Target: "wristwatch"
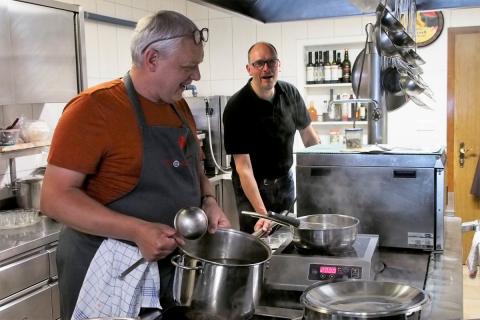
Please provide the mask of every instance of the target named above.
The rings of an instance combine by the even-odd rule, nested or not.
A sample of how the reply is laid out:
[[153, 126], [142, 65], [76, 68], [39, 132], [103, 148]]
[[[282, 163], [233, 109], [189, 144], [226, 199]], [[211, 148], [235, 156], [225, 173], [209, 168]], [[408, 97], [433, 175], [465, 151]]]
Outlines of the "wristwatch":
[[215, 201], [217, 200], [215, 196], [210, 194], [206, 194], [202, 196], [201, 198], [201, 202], [202, 206], [203, 204], [206, 200], [206, 199], [210, 197], [214, 199]]

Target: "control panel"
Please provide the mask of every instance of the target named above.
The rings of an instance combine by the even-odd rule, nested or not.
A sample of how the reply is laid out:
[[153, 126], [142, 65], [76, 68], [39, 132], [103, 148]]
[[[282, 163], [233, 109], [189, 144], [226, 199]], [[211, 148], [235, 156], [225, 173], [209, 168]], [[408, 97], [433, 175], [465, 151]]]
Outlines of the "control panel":
[[316, 264], [310, 264], [309, 269], [308, 280], [318, 280], [345, 279], [362, 279], [362, 268], [357, 266], [340, 266], [336, 265]]

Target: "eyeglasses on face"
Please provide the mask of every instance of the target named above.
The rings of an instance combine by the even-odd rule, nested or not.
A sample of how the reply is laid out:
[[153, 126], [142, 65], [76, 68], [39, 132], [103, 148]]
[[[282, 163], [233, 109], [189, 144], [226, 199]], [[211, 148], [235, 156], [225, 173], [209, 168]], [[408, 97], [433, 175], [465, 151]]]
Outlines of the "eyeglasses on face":
[[267, 64], [270, 69], [273, 69], [278, 67], [280, 62], [278, 59], [274, 58], [275, 59], [265, 60], [258, 60], [251, 63], [252, 66], [257, 69], [260, 70], [264, 68], [265, 64]]
[[[203, 42], [207, 42], [209, 37], [209, 32], [208, 28], [203, 28], [200, 30], [198, 29], [194, 30], [192, 34], [194, 42], [197, 46]], [[164, 38], [159, 38], [152, 41], [146, 45], [142, 51], [142, 54], [146, 51], [148, 47], [154, 43], [161, 41], [169, 40], [177, 38], [186, 37], [190, 35], [191, 34], [182, 34], [184, 35], [180, 35]]]

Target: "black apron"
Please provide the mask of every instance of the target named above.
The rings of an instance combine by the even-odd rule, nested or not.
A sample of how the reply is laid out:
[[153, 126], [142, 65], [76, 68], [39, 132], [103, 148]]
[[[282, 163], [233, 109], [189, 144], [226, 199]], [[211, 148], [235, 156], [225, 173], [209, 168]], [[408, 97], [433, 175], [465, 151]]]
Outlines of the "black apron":
[[[183, 114], [177, 110], [175, 105], [171, 105], [183, 123], [182, 128], [176, 128], [147, 125], [135, 90], [128, 72], [124, 80], [130, 102], [135, 111], [143, 140], [143, 161], [140, 177], [137, 184], [130, 192], [107, 205], [109, 208], [127, 215], [136, 217], [145, 220], [165, 224], [173, 227], [174, 216], [179, 209], [189, 206], [200, 206], [201, 199], [199, 179], [197, 170], [199, 151], [197, 142]], [[59, 283], [62, 319], [70, 319], [74, 309], [82, 284], [90, 263], [104, 238], [87, 234], [66, 227], [61, 231], [57, 252], [57, 263], [59, 275]], [[161, 295], [166, 297], [167, 301], [171, 299], [170, 287], [173, 269], [168, 257], [158, 262], [161, 279]], [[180, 145], [185, 144], [183, 151]]]

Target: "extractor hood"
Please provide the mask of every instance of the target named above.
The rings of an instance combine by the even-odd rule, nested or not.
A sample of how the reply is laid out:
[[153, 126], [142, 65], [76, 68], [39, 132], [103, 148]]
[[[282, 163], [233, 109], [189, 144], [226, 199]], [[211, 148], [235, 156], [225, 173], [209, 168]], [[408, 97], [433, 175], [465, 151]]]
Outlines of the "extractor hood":
[[[342, 17], [369, 14], [373, 14], [379, 2], [378, 0], [190, 0], [190, 1], [213, 8], [235, 13], [262, 22], [267, 23], [317, 19], [335, 17]], [[480, 0], [416, 0], [417, 11], [434, 10], [453, 8], [480, 7]]]

